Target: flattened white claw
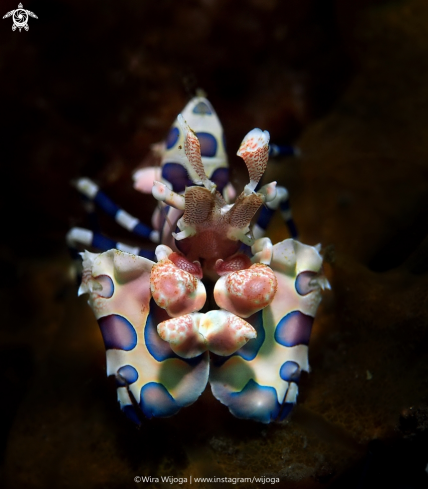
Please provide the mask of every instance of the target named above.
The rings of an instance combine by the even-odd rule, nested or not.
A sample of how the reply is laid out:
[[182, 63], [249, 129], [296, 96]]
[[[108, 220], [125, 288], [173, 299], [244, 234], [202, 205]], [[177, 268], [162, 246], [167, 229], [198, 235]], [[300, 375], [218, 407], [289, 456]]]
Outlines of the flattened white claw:
[[[171, 359], [171, 350], [163, 345], [154, 328], [153, 317], [150, 313], [150, 273], [154, 264], [151, 260], [115, 250], [110, 250], [99, 255], [83, 253], [87, 273], [93, 276], [95, 290], [90, 293], [89, 302], [99, 323], [106, 350], [107, 364], [107, 375], [114, 375], [118, 384], [118, 398], [124, 411], [132, 420], [139, 423], [137, 412], [148, 417], [164, 417], [173, 415], [181, 408], [194, 402], [206, 387], [209, 368], [207, 353], [192, 362], [177, 358]], [[166, 353], [166, 361], [158, 356], [159, 352]]]
[[272, 269], [284, 273], [288, 275], [293, 274], [297, 275], [304, 271], [312, 271], [318, 273], [321, 268], [323, 259], [319, 253], [318, 247], [309, 246], [292, 239], [288, 239], [274, 245], [273, 250], [273, 256], [271, 264]]

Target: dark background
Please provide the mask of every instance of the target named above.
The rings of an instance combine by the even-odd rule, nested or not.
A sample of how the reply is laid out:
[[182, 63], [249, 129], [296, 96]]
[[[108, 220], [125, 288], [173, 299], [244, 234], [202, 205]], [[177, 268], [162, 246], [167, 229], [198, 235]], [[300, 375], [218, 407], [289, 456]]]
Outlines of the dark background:
[[[425, 0], [374, 1], [286, 0], [105, 1], [101, 2], [28, 0], [23, 5], [39, 17], [29, 19], [29, 32], [12, 31], [11, 17], [0, 22], [1, 193], [2, 222], [1, 265], [0, 377], [2, 386], [0, 428], [1, 482], [5, 488], [74, 487], [107, 488], [135, 487], [134, 476], [280, 477], [275, 487], [424, 488], [428, 485], [427, 329], [428, 253], [428, 5]], [[234, 155], [243, 136], [254, 127], [270, 130], [272, 143], [297, 143], [303, 156], [270, 162], [266, 178], [287, 186], [302, 242], [313, 245], [321, 241], [332, 292], [326, 293], [315, 324], [310, 349], [311, 373], [302, 379], [298, 406], [286, 423], [266, 426], [236, 419], [206, 391], [199, 401], [172, 419], [151, 421], [138, 430], [122, 416], [116, 403], [113, 383], [106, 379], [102, 339], [85, 298], [76, 298], [77, 286], [64, 238], [70, 226], [88, 224], [80, 200], [70, 182], [81, 175], [89, 176], [126, 209], [148, 223], [155, 203], [132, 189], [131, 172], [146, 159], [151, 144], [164, 138], [172, 121], [198, 87], [204, 89], [224, 124], [233, 182], [239, 188], [245, 177], [240, 159]], [[109, 235], [132, 243], [132, 238], [101, 216], [102, 225]], [[289, 236], [278, 218], [269, 231], [274, 243]], [[1, 16], [16, 8], [18, 1], [0, 1]]]

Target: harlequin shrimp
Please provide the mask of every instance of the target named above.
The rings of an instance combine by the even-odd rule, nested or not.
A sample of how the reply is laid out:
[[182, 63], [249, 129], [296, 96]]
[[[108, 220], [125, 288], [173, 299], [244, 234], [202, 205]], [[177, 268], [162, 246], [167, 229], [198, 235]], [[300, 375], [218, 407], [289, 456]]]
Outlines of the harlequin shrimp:
[[[79, 294], [89, 293], [89, 302], [98, 321], [106, 348], [107, 374], [116, 376], [119, 405], [131, 419], [139, 423], [142, 417], [166, 417], [195, 402], [209, 383], [214, 397], [227, 406], [234, 416], [266, 423], [285, 418], [296, 402], [301, 371], [309, 371], [308, 348], [312, 325], [321, 297], [321, 290], [330, 287], [322, 272], [322, 259], [319, 246], [313, 247], [299, 242], [289, 206], [287, 190], [272, 183], [259, 186], [269, 158], [269, 133], [255, 128], [245, 136], [238, 151], [248, 170], [249, 182], [238, 196], [229, 181], [222, 127], [212, 106], [205, 97], [197, 96], [189, 102], [172, 126], [163, 148], [161, 167], [137, 171], [134, 176], [135, 188], [144, 192], [150, 191], [159, 204], [152, 218], [152, 229], [111, 202], [89, 179], [80, 179], [76, 185], [81, 192], [109, 213], [124, 227], [159, 244], [154, 253], [117, 243], [88, 230], [73, 228], [68, 235], [68, 243], [108, 250], [98, 254], [87, 251], [83, 252], [83, 274]], [[274, 245], [263, 234], [273, 213], [279, 207], [292, 237]], [[205, 286], [208, 279], [214, 283], [212, 294], [207, 294]], [[260, 207], [261, 212], [256, 225], [252, 222]]]

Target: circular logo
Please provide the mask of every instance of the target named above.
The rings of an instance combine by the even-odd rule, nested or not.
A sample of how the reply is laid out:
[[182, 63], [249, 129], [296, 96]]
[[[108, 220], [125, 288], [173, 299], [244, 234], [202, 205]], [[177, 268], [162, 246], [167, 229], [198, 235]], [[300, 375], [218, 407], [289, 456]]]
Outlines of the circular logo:
[[16, 9], [13, 15], [13, 20], [15, 24], [18, 28], [22, 27], [26, 25], [28, 20], [28, 15], [25, 9]]

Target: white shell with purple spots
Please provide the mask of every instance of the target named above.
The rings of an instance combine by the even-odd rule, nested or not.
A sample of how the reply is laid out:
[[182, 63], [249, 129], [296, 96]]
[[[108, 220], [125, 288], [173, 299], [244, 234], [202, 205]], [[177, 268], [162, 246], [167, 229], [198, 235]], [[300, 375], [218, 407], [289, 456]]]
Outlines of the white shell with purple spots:
[[89, 293], [89, 303], [95, 314], [99, 324], [107, 352], [107, 375], [115, 375], [117, 382], [118, 399], [123, 410], [133, 420], [139, 424], [139, 411], [149, 418], [159, 416], [171, 416], [197, 399], [207, 385], [209, 365], [207, 352], [194, 359], [187, 360], [179, 357], [172, 351], [168, 343], [162, 341], [155, 328], [162, 318], [156, 317], [156, 313], [163, 314], [151, 299], [150, 286], [150, 273], [154, 262], [141, 257], [116, 250], [110, 250], [99, 255], [86, 252], [82, 254], [84, 269], [82, 283], [79, 293]]
[[[248, 320], [255, 328], [259, 337], [250, 341], [233, 355], [227, 358], [218, 358], [213, 362], [210, 373], [210, 381], [214, 396], [229, 407], [230, 411], [237, 417], [251, 419], [267, 423], [271, 421], [284, 419], [296, 401], [298, 390], [298, 383], [301, 371], [309, 371], [308, 354], [308, 346], [313, 320], [321, 298], [321, 289], [329, 286], [327, 280], [321, 275], [322, 259], [317, 249], [294, 240], [289, 239], [273, 246], [273, 253], [271, 265], [278, 281], [278, 291], [270, 305]], [[298, 289], [301, 274], [312, 275], [309, 287]]]

